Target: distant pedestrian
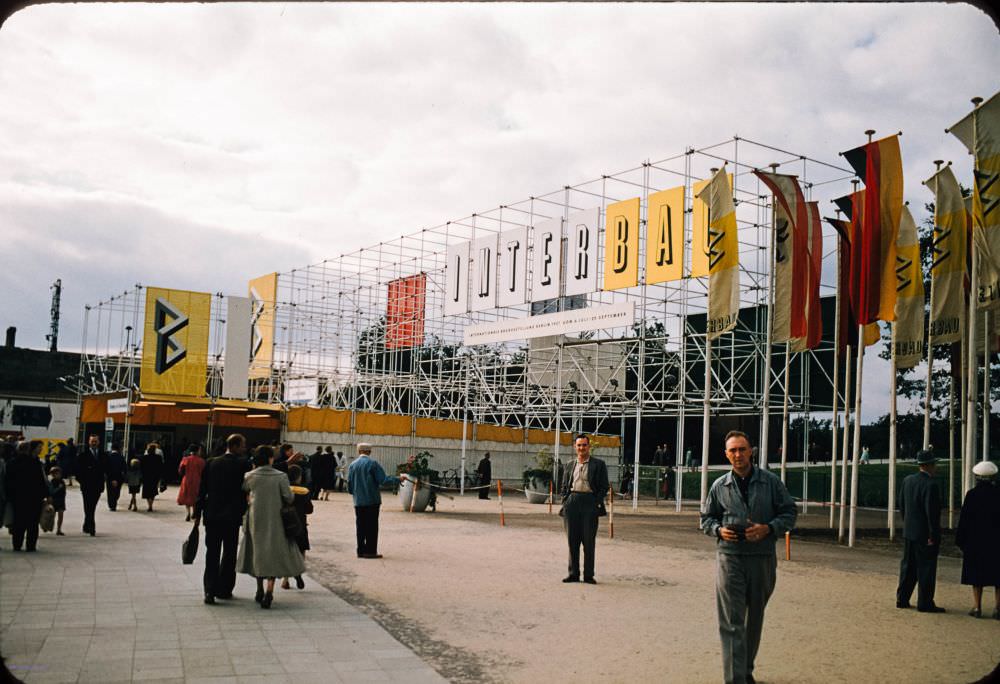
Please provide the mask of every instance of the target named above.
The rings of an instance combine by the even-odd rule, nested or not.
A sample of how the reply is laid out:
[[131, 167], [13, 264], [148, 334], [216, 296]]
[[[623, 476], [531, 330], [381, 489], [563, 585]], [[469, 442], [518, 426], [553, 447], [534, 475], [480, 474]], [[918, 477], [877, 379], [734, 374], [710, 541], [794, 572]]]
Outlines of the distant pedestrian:
[[383, 484], [400, 482], [398, 478], [387, 476], [379, 463], [371, 458], [372, 445], [368, 443], [358, 443], [357, 448], [359, 456], [348, 468], [348, 490], [353, 496], [356, 518], [357, 557], [369, 559], [383, 558], [378, 552], [379, 518], [381, 502], [381, 495], [379, 489]]
[[177, 504], [185, 506], [187, 514], [185, 521], [190, 521], [192, 517], [192, 512], [197, 501], [202, 475], [206, 462], [203, 456], [203, 447], [199, 444], [192, 444], [189, 448], [187, 453], [178, 466], [178, 474], [182, 477], [177, 497]]
[[246, 509], [246, 497], [243, 491], [243, 478], [247, 470], [245, 438], [239, 434], [231, 434], [226, 441], [226, 450], [224, 454], [208, 460], [202, 476], [198, 499], [194, 511], [194, 520], [205, 522], [205, 570], [203, 578], [204, 604], [215, 604], [215, 597], [226, 599], [231, 598], [236, 579], [236, 565], [240, 526]]
[[329, 499], [329, 492], [335, 488], [337, 478], [335, 457], [330, 447], [323, 451], [317, 446], [317, 452], [313, 457], [312, 461], [313, 481], [311, 489], [313, 499], [319, 499], [321, 492], [324, 499]]
[[242, 489], [249, 495], [247, 522], [239, 548], [237, 563], [239, 572], [255, 576], [257, 583], [256, 600], [264, 610], [272, 605], [275, 577], [300, 576], [304, 571], [303, 557], [295, 541], [286, 536], [281, 514], [281, 506], [293, 503], [294, 499], [287, 475], [273, 467], [275, 456], [273, 449], [267, 446], [260, 446], [255, 449], [253, 458], [254, 468], [245, 475]]
[[343, 492], [347, 479], [350, 462], [349, 458], [345, 456], [343, 452], [339, 451], [335, 454], [337, 476], [336, 489], [339, 492]]
[[870, 452], [868, 446], [864, 446], [860, 458], [860, 464], [866, 465], [870, 463]]
[[61, 529], [66, 508], [66, 486], [60, 466], [54, 466], [50, 471], [48, 485], [49, 498], [56, 515], [56, 528], [55, 532], [57, 536], [65, 536]]
[[138, 511], [137, 502], [137, 495], [141, 493], [142, 476], [141, 463], [138, 458], [132, 458], [129, 462], [127, 468], [126, 475], [130, 497], [130, 501], [128, 506], [128, 510]]
[[751, 684], [762, 631], [765, 609], [775, 587], [776, 571], [775, 541], [794, 527], [797, 516], [796, 506], [785, 486], [777, 476], [753, 465], [751, 458], [752, 449], [747, 434], [731, 430], [725, 437], [725, 454], [732, 466], [731, 471], [715, 480], [702, 507], [700, 526], [704, 533], [716, 539], [717, 558], [716, 599], [725, 683]]
[[975, 486], [967, 494], [962, 506], [955, 542], [962, 550], [963, 556], [961, 584], [973, 586], [974, 607], [968, 614], [977, 618], [982, 615], [982, 598], [984, 587], [992, 586], [994, 590], [995, 607], [991, 617], [1000, 621], [1000, 491], [995, 482], [998, 470], [996, 465], [988, 461], [977, 463], [973, 470], [976, 480]]
[[479, 494], [479, 499], [489, 499], [489, 494], [492, 478], [492, 468], [490, 460], [490, 453], [486, 452], [478, 464], [476, 472], [478, 476]]
[[142, 497], [147, 503], [147, 512], [153, 512], [153, 503], [159, 491], [161, 481], [163, 477], [163, 461], [162, 452], [156, 443], [150, 443], [145, 452], [140, 458], [142, 474]]
[[278, 447], [277, 453], [274, 459], [273, 466], [275, 469], [287, 474], [287, 470], [289, 463], [289, 459], [293, 456], [294, 449], [292, 445], [288, 443], [285, 443]]
[[114, 511], [117, 509], [117, 504], [120, 497], [121, 489], [126, 477], [126, 465], [125, 460], [121, 452], [120, 444], [115, 443], [106, 457], [107, 463], [105, 476], [106, 484], [106, 499], [109, 510]]
[[930, 450], [922, 450], [917, 453], [918, 472], [907, 476], [903, 481], [900, 499], [900, 509], [904, 522], [904, 553], [901, 561], [896, 603], [896, 608], [910, 608], [909, 601], [915, 586], [917, 587], [917, 608], [918, 612], [943, 613], [945, 609], [934, 604], [936, 572], [941, 540], [940, 514], [941, 510], [941, 494], [939, 486], [934, 476], [936, 468], [935, 458]]
[[14, 457], [7, 465], [5, 477], [6, 497], [13, 505], [13, 519], [11, 529], [13, 551], [22, 551], [22, 545], [27, 552], [35, 552], [39, 533], [39, 523], [42, 507], [49, 495], [42, 462], [39, 459], [42, 443], [36, 440], [18, 442]]
[[68, 486], [72, 486], [73, 478], [75, 474], [75, 468], [77, 453], [77, 447], [74, 442], [74, 438], [69, 438], [65, 443], [60, 445], [57, 454], [56, 460], [63, 473], [63, 477]]
[[96, 507], [105, 483], [106, 456], [101, 450], [99, 437], [95, 434], [91, 434], [88, 439], [88, 447], [76, 454], [75, 473], [80, 486], [83, 503], [84, 520], [83, 525], [83, 532], [92, 536], [96, 536]]
[[[312, 514], [314, 509], [308, 488], [301, 484], [301, 470], [298, 465], [290, 465], [288, 475], [294, 499], [293, 505], [299, 518], [300, 526], [300, 531], [295, 540], [304, 558], [306, 552], [311, 548], [308, 533], [308, 515]], [[301, 590], [305, 585], [301, 574], [295, 577], [297, 588]], [[282, 589], [290, 589], [289, 577], [284, 577], [281, 584]]]

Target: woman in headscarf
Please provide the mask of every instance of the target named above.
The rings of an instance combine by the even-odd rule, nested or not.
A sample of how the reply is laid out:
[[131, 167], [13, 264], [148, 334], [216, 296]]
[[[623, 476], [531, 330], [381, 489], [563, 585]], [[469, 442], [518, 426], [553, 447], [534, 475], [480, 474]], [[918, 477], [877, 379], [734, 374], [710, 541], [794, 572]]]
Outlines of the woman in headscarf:
[[275, 577], [294, 577], [302, 574], [305, 570], [303, 557], [295, 540], [286, 536], [281, 513], [282, 506], [292, 504], [294, 497], [286, 474], [272, 467], [274, 452], [270, 446], [260, 446], [255, 450], [253, 458], [254, 469], [244, 476], [243, 490], [248, 493], [249, 506], [244, 522], [242, 538], [238, 553], [237, 565], [240, 572], [254, 576], [257, 581], [256, 601], [265, 609], [271, 608]]
[[962, 506], [955, 542], [963, 552], [961, 584], [973, 586], [974, 607], [968, 614], [977, 618], [981, 616], [983, 590], [986, 585], [994, 587], [995, 607], [991, 617], [1000, 621], [1000, 489], [994, 483], [998, 470], [996, 465], [988, 461], [977, 463], [973, 470], [976, 480], [975, 486], [967, 494]]

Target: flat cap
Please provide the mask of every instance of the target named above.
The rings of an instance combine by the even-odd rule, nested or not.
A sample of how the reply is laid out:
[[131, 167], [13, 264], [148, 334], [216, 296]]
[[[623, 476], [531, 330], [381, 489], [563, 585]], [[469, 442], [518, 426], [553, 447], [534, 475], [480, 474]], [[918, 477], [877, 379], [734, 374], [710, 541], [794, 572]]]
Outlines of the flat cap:
[[981, 461], [972, 469], [975, 476], [983, 478], [991, 478], [996, 476], [998, 472], [997, 466], [993, 463], [989, 461]]
[[368, 453], [372, 452], [372, 444], [365, 442], [361, 442], [357, 444], [357, 453]]

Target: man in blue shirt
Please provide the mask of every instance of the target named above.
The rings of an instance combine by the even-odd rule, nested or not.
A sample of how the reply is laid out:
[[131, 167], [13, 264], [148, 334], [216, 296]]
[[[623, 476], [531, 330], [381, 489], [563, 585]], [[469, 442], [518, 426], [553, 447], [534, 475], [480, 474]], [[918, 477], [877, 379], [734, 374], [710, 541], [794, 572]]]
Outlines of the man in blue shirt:
[[349, 467], [347, 476], [349, 493], [353, 496], [356, 515], [357, 554], [358, 558], [383, 558], [377, 551], [378, 533], [378, 520], [381, 503], [380, 487], [386, 483], [399, 483], [399, 478], [387, 476], [380, 464], [371, 458], [372, 445], [367, 443], [358, 443], [357, 448], [359, 456]]
[[772, 473], [753, 467], [751, 459], [752, 449], [746, 434], [733, 430], [726, 435], [725, 452], [733, 470], [714, 481], [701, 510], [701, 528], [707, 535], [717, 538], [717, 609], [722, 648], [725, 683], [753, 684], [754, 663], [760, 642], [765, 608], [775, 586], [776, 574], [775, 539], [793, 528], [797, 515], [796, 506], [783, 483]]

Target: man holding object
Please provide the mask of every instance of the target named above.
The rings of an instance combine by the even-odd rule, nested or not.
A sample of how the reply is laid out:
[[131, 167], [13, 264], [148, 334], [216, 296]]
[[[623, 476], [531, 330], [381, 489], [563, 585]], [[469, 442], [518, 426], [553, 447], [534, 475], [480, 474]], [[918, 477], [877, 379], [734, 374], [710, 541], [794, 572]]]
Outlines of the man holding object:
[[776, 574], [775, 540], [793, 528], [797, 515], [795, 503], [778, 477], [751, 464], [752, 449], [747, 434], [731, 430], [725, 438], [725, 453], [732, 466], [732, 471], [714, 481], [701, 510], [701, 530], [717, 539], [717, 576], [716, 593], [725, 682], [735, 684], [753, 684], [754, 661], [759, 647], [765, 608], [775, 586]]
[[609, 483], [606, 465], [603, 460], [590, 458], [590, 441], [588, 435], [580, 434], [573, 444], [578, 459], [571, 468], [566, 468], [561, 486], [562, 504], [560, 514], [563, 518], [569, 546], [569, 574], [562, 581], [568, 583], [580, 581], [580, 546], [583, 546], [584, 559], [583, 582], [595, 585], [595, 548], [599, 517], [605, 515], [604, 500], [609, 489]]

